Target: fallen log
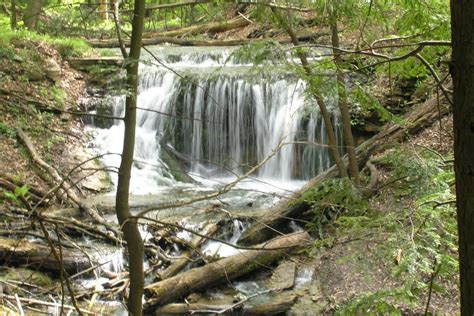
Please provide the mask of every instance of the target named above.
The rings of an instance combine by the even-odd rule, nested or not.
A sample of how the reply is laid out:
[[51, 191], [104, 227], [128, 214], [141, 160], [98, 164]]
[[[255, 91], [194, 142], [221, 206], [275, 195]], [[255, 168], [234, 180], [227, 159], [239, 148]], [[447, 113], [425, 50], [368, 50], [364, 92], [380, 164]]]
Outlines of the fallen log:
[[282, 294], [275, 298], [270, 301], [271, 302], [266, 303], [244, 306], [243, 313], [245, 315], [275, 315], [283, 313], [291, 309], [291, 307], [295, 304], [298, 299], [298, 296], [294, 294], [285, 294], [287, 295]]
[[238, 312], [238, 315], [275, 315], [283, 313], [291, 309], [291, 308], [296, 302], [298, 298], [296, 294], [284, 294], [272, 299], [270, 302], [257, 304], [251, 303], [227, 305], [216, 305], [197, 303], [185, 304], [187, 303], [180, 303], [170, 304], [160, 307], [155, 310], [155, 315], [176, 314], [218, 314]]
[[156, 37], [154, 36], [169, 37], [186, 36], [199, 34], [200, 33], [210, 33], [212, 34], [226, 31], [238, 28], [244, 27], [250, 24], [250, 21], [242, 18], [236, 18], [223, 23], [221, 22], [214, 22], [196, 25], [180, 28], [176, 30], [166, 31], [161, 32], [158, 34], [154, 32], [152, 33], [145, 33], [145, 38]]
[[20, 187], [27, 184], [29, 193], [31, 193], [39, 197], [43, 197], [47, 195], [47, 191], [35, 186], [19, 180], [15, 179], [12, 177], [4, 173], [0, 172], [0, 178], [2, 178], [7, 181], [15, 185]]
[[[442, 97], [438, 109], [438, 101], [436, 96], [415, 107], [404, 116], [401, 123], [389, 123], [384, 126], [379, 133], [363, 143], [356, 148], [356, 153], [359, 169], [363, 168], [369, 159], [371, 155], [382, 152], [387, 148], [395, 143], [405, 139], [410, 135], [415, 134], [425, 127], [430, 126], [442, 116], [448, 114], [450, 109], [444, 97]], [[288, 222], [292, 219], [297, 218], [312, 207], [307, 202], [303, 201], [296, 202], [303, 194], [323, 181], [327, 179], [337, 177], [337, 170], [335, 166], [332, 167], [313, 178], [300, 190], [278, 204], [242, 234], [238, 244], [245, 245], [249, 245], [259, 243], [273, 237], [279, 232], [284, 232], [288, 230]], [[347, 166], [347, 156], [344, 160]]]
[[255, 247], [256, 250], [243, 250], [240, 254], [228, 257], [208, 264], [204, 266], [192, 269], [165, 280], [148, 285], [145, 289], [145, 294], [151, 298], [147, 303], [149, 309], [156, 305], [163, 305], [174, 301], [189, 294], [203, 289], [215, 284], [232, 280], [248, 273], [254, 270], [272, 263], [276, 261], [283, 256], [290, 253], [295, 249], [306, 246], [310, 243], [310, 237], [305, 231], [278, 237]]
[[[180, 46], [236, 46], [272, 40], [271, 38], [254, 40], [254, 39], [221, 40], [196, 40], [180, 38], [159, 36], [161, 37], [148, 38], [144, 38], [142, 42], [143, 47], [144, 46], [166, 44], [172, 44]], [[88, 43], [95, 48], [115, 48], [119, 47], [119, 42], [114, 39], [110, 40], [89, 40]], [[298, 36], [299, 41], [303, 42], [312, 41], [323, 36], [327, 36], [327, 33], [312, 33], [310, 34], [306, 33]], [[286, 44], [291, 42], [291, 38], [283, 38], [279, 39], [272, 39], [282, 44]], [[124, 41], [125, 46], [129, 47], [130, 43], [129, 41]]]
[[[61, 266], [56, 259], [49, 247], [40, 243], [14, 240], [0, 237], [0, 260], [2, 264], [28, 266], [29, 268], [52, 272], [59, 274], [61, 269]], [[68, 273], [73, 274], [87, 269], [93, 266], [85, 254], [79, 250], [66, 248], [61, 248], [62, 258], [62, 265]], [[55, 249], [58, 254], [60, 249]]]
[[85, 67], [99, 64], [102, 65], [113, 66], [118, 67], [122, 67], [124, 61], [122, 57], [112, 57], [100, 56], [98, 57], [90, 57], [72, 58], [68, 60], [69, 64], [73, 67], [77, 69], [81, 69]]
[[[189, 0], [185, 1], [166, 4], [158, 4], [147, 6], [145, 7], [145, 11], [157, 10], [170, 9], [174, 9], [185, 6], [192, 6], [214, 2], [216, 0]], [[289, 6], [281, 5], [271, 2], [253, 1], [237, 0], [239, 1], [231, 0], [224, 0], [224, 2], [243, 4], [261, 5], [269, 7], [278, 8], [284, 10], [292, 10], [300, 12], [311, 12], [312, 10], [311, 8], [307, 8], [295, 6]], [[122, 13], [133, 12], [133, 8], [119, 11]]]
[[[177, 275], [180, 271], [184, 269], [191, 260], [193, 253], [193, 249], [197, 249], [208, 239], [200, 236], [196, 236], [190, 243], [190, 249], [183, 252], [180, 256], [184, 258], [179, 259], [174, 262], [163, 271], [158, 273], [160, 278], [163, 280], [171, 277]], [[210, 223], [203, 229], [202, 234], [204, 236], [211, 237], [218, 231], [218, 226], [214, 223]]]

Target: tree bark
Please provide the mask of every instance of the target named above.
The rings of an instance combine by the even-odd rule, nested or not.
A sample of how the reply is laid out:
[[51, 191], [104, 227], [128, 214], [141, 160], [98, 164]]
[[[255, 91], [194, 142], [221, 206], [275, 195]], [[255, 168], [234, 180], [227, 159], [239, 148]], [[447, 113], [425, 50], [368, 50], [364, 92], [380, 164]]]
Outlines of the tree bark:
[[16, 0], [11, 0], [11, 29], [13, 29], [13, 30], [17, 28], [17, 9]]
[[351, 126], [350, 116], [348, 106], [344, 76], [340, 68], [342, 62], [340, 52], [338, 52], [339, 44], [339, 40], [337, 22], [335, 12], [332, 12], [330, 19], [331, 19], [330, 27], [331, 29], [331, 39], [333, 48], [334, 60], [336, 67], [337, 86], [338, 96], [338, 103], [341, 114], [341, 118], [343, 127], [343, 137], [345, 148], [347, 152], [349, 163], [350, 174], [356, 186], [359, 186], [360, 182], [359, 177], [359, 172], [353, 137]]
[[473, 70], [474, 62], [474, 56], [472, 52], [474, 48], [474, 2], [465, 0], [451, 0], [452, 45], [453, 49], [451, 70], [454, 86], [454, 144], [456, 187], [457, 212], [459, 243], [459, 254], [461, 301], [461, 315], [474, 315], [474, 158], [474, 74]]
[[[24, 265], [29, 267], [29, 268], [52, 272], [59, 274], [62, 268], [48, 246], [35, 242], [20, 241], [12, 239], [0, 238], [0, 263], [8, 265]], [[61, 260], [65, 271], [72, 274], [85, 270], [93, 266], [93, 265], [85, 255], [81, 251], [69, 249], [63, 247], [61, 250], [62, 255]], [[57, 253], [59, 253], [59, 249], [56, 249]]]
[[270, 301], [271, 302], [257, 304], [249, 302], [245, 302], [241, 305], [234, 306], [230, 305], [216, 305], [196, 303], [186, 304], [183, 303], [169, 304], [155, 310], [155, 315], [172, 314], [201, 314], [222, 313], [223, 310], [227, 314], [234, 312], [240, 315], [277, 315], [287, 312], [295, 304], [298, 298], [296, 294], [282, 294]]
[[116, 198], [116, 212], [118, 220], [123, 232], [124, 238], [127, 243], [130, 280], [130, 288], [127, 306], [130, 315], [142, 315], [142, 300], [144, 285], [144, 271], [143, 267], [144, 251], [143, 242], [138, 227], [138, 219], [134, 218], [131, 213], [129, 207], [129, 190], [132, 165], [133, 161], [135, 140], [138, 73], [139, 60], [142, 42], [142, 37], [144, 22], [145, 0], [135, 0], [134, 11], [132, 26], [131, 46], [126, 68], [127, 74], [127, 79], [126, 79], [128, 91], [126, 99], [126, 107], [124, 121], [125, 126], [123, 147], [118, 179]]
[[108, 0], [99, 0], [99, 15], [102, 20], [108, 20], [108, 10], [107, 6]]
[[[425, 127], [430, 125], [439, 119], [439, 115], [446, 115], [449, 111], [449, 107], [446, 103], [445, 99], [441, 98], [441, 103], [438, 112], [438, 102], [437, 97], [433, 97], [415, 108], [404, 116], [403, 123], [399, 124], [391, 123], [386, 124], [379, 133], [357, 147], [356, 152], [359, 168], [362, 168], [367, 162], [371, 155], [381, 152], [394, 143], [418, 132]], [[297, 218], [309, 209], [310, 205], [304, 202], [295, 203], [306, 191], [327, 179], [336, 177], [338, 174], [336, 166], [332, 166], [331, 168], [313, 178], [301, 189], [296, 193], [281, 202], [274, 207], [265, 215], [242, 234], [239, 243], [243, 245], [249, 245], [265, 241], [275, 235], [279, 231], [284, 232], [290, 219]]]
[[[220, 282], [229, 281], [246, 274], [254, 270], [272, 263], [297, 248], [307, 246], [310, 242], [310, 238], [306, 231], [278, 237], [264, 244], [256, 246], [262, 250], [246, 250], [237, 255], [225, 258], [208, 264], [202, 267], [192, 269], [170, 278], [147, 286], [146, 291], [149, 296], [153, 296], [149, 302], [150, 306], [167, 304], [176, 300], [193, 292], [198, 291]], [[269, 250], [274, 248], [276, 250]]]

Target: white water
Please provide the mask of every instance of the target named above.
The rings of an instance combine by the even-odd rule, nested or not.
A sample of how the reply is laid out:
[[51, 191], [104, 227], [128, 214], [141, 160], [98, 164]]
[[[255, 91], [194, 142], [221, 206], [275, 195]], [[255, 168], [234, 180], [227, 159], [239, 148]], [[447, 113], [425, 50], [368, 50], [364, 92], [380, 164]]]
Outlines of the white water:
[[[138, 107], [154, 111], [137, 110], [135, 161], [133, 166], [131, 184], [131, 194], [144, 194], [158, 192], [160, 188], [178, 185], [166, 164], [160, 158], [160, 143], [166, 142], [191, 161], [190, 171], [195, 179], [207, 186], [214, 186], [231, 181], [269, 156], [274, 155], [240, 187], [255, 188], [262, 191], [296, 190], [306, 180], [329, 167], [330, 161], [327, 148], [321, 145], [326, 144], [324, 126], [314, 101], [307, 101], [304, 94], [305, 85], [303, 81], [275, 75], [271, 80], [248, 76], [250, 68], [237, 64], [232, 58], [228, 64], [224, 64], [231, 52], [225, 49], [187, 52], [173, 48], [173, 55], [163, 55], [167, 48], [159, 48], [154, 51], [164, 57], [166, 64], [181, 73], [187, 73], [194, 82], [153, 64], [142, 64], [140, 68]], [[109, 129], [95, 129], [95, 145], [98, 153], [121, 153], [123, 139], [123, 122], [118, 121]], [[115, 116], [124, 116], [124, 97], [111, 98]], [[105, 165], [119, 168], [120, 155], [108, 155], [104, 157]], [[320, 145], [299, 145], [297, 141], [309, 141]], [[282, 150], [274, 154], [274, 150], [283, 142]], [[117, 181], [117, 174], [112, 174], [113, 183]], [[230, 74], [226, 72], [228, 68], [235, 68]]]
[[228, 244], [221, 243], [216, 241], [210, 240], [205, 243], [202, 248], [202, 252], [208, 256], [216, 256], [222, 258], [231, 256], [239, 253], [241, 251], [237, 248], [230, 245], [236, 245], [236, 244], [244, 230], [248, 227], [242, 222], [238, 220], [234, 219], [233, 221], [232, 234], [227, 240]]
[[307, 285], [313, 280], [314, 268], [315, 267], [303, 267], [299, 269], [298, 270], [297, 275], [295, 279], [295, 285], [297, 288], [302, 287]]

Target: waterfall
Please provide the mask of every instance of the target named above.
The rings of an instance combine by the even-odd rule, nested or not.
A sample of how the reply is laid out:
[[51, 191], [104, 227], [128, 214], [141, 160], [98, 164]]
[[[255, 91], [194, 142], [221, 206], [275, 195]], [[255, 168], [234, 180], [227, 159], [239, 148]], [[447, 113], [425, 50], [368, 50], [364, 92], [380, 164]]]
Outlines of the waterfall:
[[[306, 180], [328, 168], [331, 164], [328, 149], [324, 146], [327, 142], [324, 126], [315, 102], [305, 95], [306, 83], [286, 74], [278, 74], [267, 80], [250, 74], [250, 66], [238, 64], [234, 59], [224, 65], [230, 54], [227, 49], [185, 52], [176, 49], [158, 48], [154, 51], [159, 53], [165, 64], [174, 69], [176, 73], [153, 64], [141, 64], [140, 70], [135, 157], [132, 173], [131, 192], [137, 194], [152, 192], [161, 186], [168, 186], [176, 183], [168, 166], [161, 160], [160, 153], [162, 144], [168, 144], [190, 161], [190, 171], [198, 181], [241, 175], [269, 155], [274, 155], [253, 175], [256, 179], [280, 183], [296, 180]], [[96, 129], [95, 143], [99, 152], [120, 153], [123, 139], [123, 122], [118, 121], [109, 129]], [[110, 98], [116, 116], [123, 116], [125, 97]], [[118, 167], [120, 159], [116, 154], [104, 157], [105, 165]], [[283, 146], [279, 152], [273, 153], [281, 142]], [[335, 124], [338, 118], [334, 115]]]

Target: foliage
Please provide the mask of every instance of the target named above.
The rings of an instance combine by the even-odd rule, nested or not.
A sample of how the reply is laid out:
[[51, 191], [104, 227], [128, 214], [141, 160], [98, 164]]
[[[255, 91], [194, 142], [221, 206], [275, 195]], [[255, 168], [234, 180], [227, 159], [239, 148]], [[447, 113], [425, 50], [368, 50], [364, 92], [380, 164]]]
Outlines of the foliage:
[[341, 179], [330, 179], [323, 182], [319, 185], [309, 190], [299, 199], [295, 203], [307, 202], [311, 207], [311, 214], [313, 219], [307, 226], [308, 230], [315, 232], [321, 237], [325, 237], [325, 232], [330, 224], [347, 211], [353, 214], [364, 214], [367, 210], [368, 205], [366, 201], [362, 199], [361, 195], [350, 179], [346, 178]]
[[16, 135], [15, 129], [10, 127], [4, 123], [2, 122], [0, 122], [0, 135], [4, 135], [11, 138], [14, 138]]
[[393, 315], [403, 315], [401, 311], [393, 305], [387, 301], [387, 297], [395, 298], [401, 295], [401, 293], [397, 291], [378, 291], [378, 292], [366, 294], [349, 303], [341, 310], [336, 311], [335, 315]]
[[[454, 172], [449, 168], [444, 167], [444, 162], [430, 152], [417, 154], [399, 150], [394, 150], [378, 160], [376, 164], [390, 170], [390, 177], [385, 183], [392, 183], [391, 187], [383, 192], [376, 198], [381, 204], [390, 205], [394, 209], [367, 212], [363, 214], [350, 208], [333, 221], [336, 229], [334, 239], [338, 236], [349, 236], [363, 240], [380, 240], [384, 242], [377, 242], [373, 252], [381, 262], [389, 262], [393, 277], [400, 286], [391, 289], [375, 292], [351, 301], [340, 309], [341, 314], [354, 313], [381, 312], [379, 308], [385, 308], [387, 313], [392, 313], [391, 307], [401, 303], [417, 306], [424, 301], [432, 275], [436, 274], [434, 281], [433, 291], [442, 295], [448, 294], [448, 288], [452, 287], [458, 271], [457, 252], [457, 229], [455, 209], [452, 203], [454, 196], [451, 186], [454, 179]], [[395, 199], [395, 203], [386, 202]]]
[[[24, 29], [12, 30], [9, 24], [9, 18], [4, 15], [0, 14], [0, 48], [0, 56], [6, 53], [1, 52], [8, 52], [11, 42], [15, 40], [27, 43], [43, 41], [53, 45], [64, 58], [83, 56], [91, 52], [91, 48], [84, 40], [76, 38], [60, 37], [53, 37], [46, 34], [39, 34], [35, 32]], [[13, 55], [9, 52], [7, 56], [13, 57]]]
[[352, 125], [356, 125], [360, 122], [363, 122], [363, 118], [369, 115], [374, 112], [378, 114], [378, 120], [381, 122], [400, 122], [400, 118], [393, 114], [389, 111], [384, 108], [376, 98], [366, 91], [367, 88], [356, 82], [353, 82], [353, 86], [350, 90], [349, 96], [351, 100], [352, 107], [351, 120]]
[[7, 199], [16, 204], [22, 204], [21, 201], [22, 198], [26, 199], [27, 197], [28, 191], [29, 189], [27, 185], [26, 184], [21, 187], [16, 187], [13, 192], [4, 192], [4, 195]]
[[247, 63], [251, 63], [256, 66], [265, 65], [270, 65], [281, 64], [286, 62], [286, 56], [283, 51], [283, 47], [277, 42], [269, 40], [270, 41], [259, 41], [247, 44], [240, 47], [236, 50], [232, 52], [231, 56], [228, 58], [234, 58], [237, 62], [246, 64]]

